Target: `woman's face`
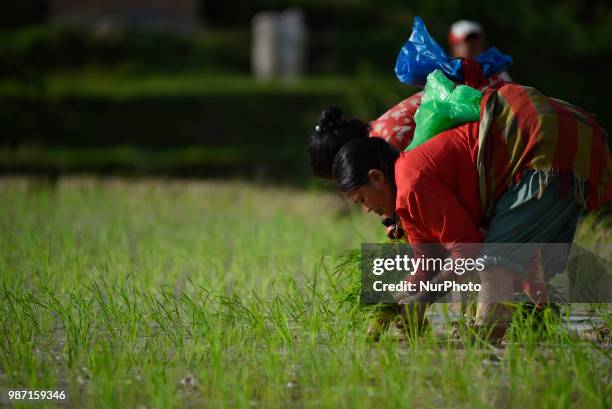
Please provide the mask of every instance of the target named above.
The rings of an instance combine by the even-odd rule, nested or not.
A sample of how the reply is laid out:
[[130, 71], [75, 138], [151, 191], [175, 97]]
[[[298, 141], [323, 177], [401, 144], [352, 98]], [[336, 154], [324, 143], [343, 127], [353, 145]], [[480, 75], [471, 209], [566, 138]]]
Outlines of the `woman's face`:
[[368, 182], [356, 189], [351, 191], [345, 192], [345, 196], [356, 203], [361, 204], [366, 211], [373, 211], [384, 218], [391, 217], [395, 214], [395, 190], [381, 171], [377, 169], [369, 170], [368, 177]]

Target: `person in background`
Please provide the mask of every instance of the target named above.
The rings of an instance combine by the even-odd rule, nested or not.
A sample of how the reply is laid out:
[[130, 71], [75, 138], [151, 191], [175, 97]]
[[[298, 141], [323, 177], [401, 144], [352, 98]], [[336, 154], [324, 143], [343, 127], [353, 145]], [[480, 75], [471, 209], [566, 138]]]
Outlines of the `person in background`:
[[328, 107], [323, 110], [313, 132], [310, 137], [308, 149], [311, 166], [314, 174], [318, 177], [323, 179], [334, 180], [332, 174], [332, 168], [334, 157], [344, 144], [354, 139], [370, 137], [379, 137], [383, 139], [397, 151], [403, 151], [413, 139], [415, 126], [414, 115], [421, 102], [422, 92], [418, 92], [395, 105], [378, 118], [368, 123], [359, 119], [348, 119], [344, 117], [341, 109], [337, 107]]
[[[468, 20], [459, 20], [451, 25], [448, 35], [448, 42], [451, 55], [456, 58], [473, 59], [484, 51], [486, 46], [486, 39], [484, 31], [478, 23]], [[498, 75], [499, 79], [510, 82], [513, 80], [505, 70]]]
[[[314, 174], [322, 179], [333, 180], [332, 167], [335, 156], [342, 146], [351, 140], [369, 137], [379, 137], [383, 139], [394, 149], [399, 152], [403, 151], [413, 140], [415, 126], [414, 115], [421, 102], [422, 92], [418, 92], [396, 104], [377, 119], [368, 123], [358, 119], [348, 119], [344, 117], [341, 109], [337, 107], [330, 107], [323, 110], [314, 131], [311, 135], [308, 149], [311, 166]], [[386, 218], [382, 221], [387, 229], [387, 236], [392, 239], [400, 239], [403, 235], [403, 229], [391, 218]]]

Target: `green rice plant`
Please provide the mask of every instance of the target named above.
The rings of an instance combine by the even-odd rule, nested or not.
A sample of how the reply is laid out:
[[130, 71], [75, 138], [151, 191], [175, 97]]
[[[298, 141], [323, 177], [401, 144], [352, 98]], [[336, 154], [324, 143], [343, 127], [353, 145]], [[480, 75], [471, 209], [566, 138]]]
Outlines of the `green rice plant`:
[[[445, 303], [432, 306], [426, 316], [430, 325], [424, 331], [397, 331], [394, 312], [387, 306], [364, 306], [359, 303], [359, 253], [354, 251], [362, 241], [377, 242], [385, 236], [377, 220], [354, 210], [346, 214], [345, 205], [325, 192], [252, 185], [239, 182], [213, 182], [71, 178], [59, 180], [54, 186], [31, 179], [0, 179], [0, 351], [0, 393], [12, 388], [63, 389], [69, 394], [64, 406], [77, 408], [254, 407], [354, 408], [445, 407], [468, 408], [511, 407], [536, 408], [581, 407], [606, 408], [611, 406], [610, 355], [604, 326], [612, 323], [609, 305], [563, 306], [560, 315], [535, 312], [525, 306], [518, 306], [504, 344], [494, 346], [471, 331], [470, 317], [452, 312]], [[366, 336], [370, 320], [388, 311], [390, 328], [374, 343]], [[407, 328], [419, 328], [414, 316], [406, 314]], [[581, 332], [583, 326], [596, 330], [588, 339]], [[13, 402], [15, 407], [33, 407], [31, 402]], [[42, 407], [56, 407], [58, 402], [40, 402]]]

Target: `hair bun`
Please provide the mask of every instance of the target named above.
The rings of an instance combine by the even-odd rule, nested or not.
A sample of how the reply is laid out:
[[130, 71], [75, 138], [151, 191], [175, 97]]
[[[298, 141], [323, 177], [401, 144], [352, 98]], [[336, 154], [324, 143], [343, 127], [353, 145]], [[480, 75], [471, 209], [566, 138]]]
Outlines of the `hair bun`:
[[332, 129], [339, 126], [345, 122], [343, 118], [343, 114], [341, 109], [337, 107], [330, 107], [325, 109], [324, 109], [321, 115], [317, 126], [315, 131], [324, 131]]

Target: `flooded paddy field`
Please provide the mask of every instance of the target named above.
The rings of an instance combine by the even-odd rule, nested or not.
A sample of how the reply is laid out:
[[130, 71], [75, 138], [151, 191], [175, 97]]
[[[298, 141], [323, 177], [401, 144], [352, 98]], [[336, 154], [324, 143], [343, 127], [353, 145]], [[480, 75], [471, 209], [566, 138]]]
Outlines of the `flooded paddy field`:
[[[31, 179], [0, 179], [0, 407], [132, 408], [372, 408], [550, 408], [607, 408], [612, 406], [611, 328], [612, 311], [609, 305], [563, 305], [560, 316], [547, 319], [542, 327], [516, 318], [503, 344], [494, 346], [471, 335], [461, 317], [439, 304], [429, 312], [430, 329], [423, 336], [407, 337], [392, 329], [377, 342], [368, 341], [365, 333], [373, 311], [361, 307], [349, 296], [354, 277], [337, 271], [344, 250], [358, 248], [361, 242], [381, 241], [385, 232], [375, 217], [349, 209], [333, 194], [254, 185], [238, 182], [204, 182], [71, 178], [52, 184]], [[65, 391], [65, 399], [31, 401], [7, 399], [10, 390]], [[602, 233], [586, 231], [581, 239]]]

